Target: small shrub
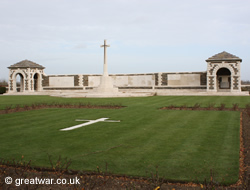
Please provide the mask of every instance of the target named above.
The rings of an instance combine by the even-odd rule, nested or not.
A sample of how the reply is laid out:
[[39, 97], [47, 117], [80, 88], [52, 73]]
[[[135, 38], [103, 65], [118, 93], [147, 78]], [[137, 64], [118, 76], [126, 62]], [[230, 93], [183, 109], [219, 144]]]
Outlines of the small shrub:
[[11, 111], [12, 105], [9, 105], [5, 107], [5, 113], [9, 113], [10, 109]]
[[217, 181], [216, 183], [215, 177], [215, 174], [213, 170], [211, 168], [210, 170], [210, 179], [205, 179], [203, 183], [204, 184], [203, 188], [206, 189], [212, 189], [210, 190], [214, 189], [218, 189], [215, 187], [217, 187], [220, 185]]
[[44, 107], [54, 107], [54, 103], [52, 102], [50, 103], [43, 103]]
[[85, 105], [84, 104], [80, 102], [79, 104], [78, 102], [78, 107], [81, 108]]
[[247, 104], [246, 105], [246, 109], [250, 109], [250, 103], [249, 103]]
[[64, 103], [63, 106], [63, 108], [69, 108], [70, 107], [70, 103]]
[[209, 107], [211, 109], [215, 107], [215, 103], [209, 103], [208, 105], [208, 109]]
[[20, 109], [21, 108], [19, 104], [18, 103], [15, 107], [15, 111], [19, 111]]
[[197, 109], [200, 108], [200, 104], [199, 103], [195, 103], [193, 107], [193, 109]]
[[167, 108], [172, 109], [176, 107], [176, 106], [172, 104], [167, 107]]
[[53, 163], [52, 156], [50, 155], [48, 155], [49, 160], [51, 167], [54, 171], [59, 173], [61, 174], [67, 171], [68, 171], [68, 169], [72, 162], [71, 159], [65, 158], [61, 158], [61, 156], [59, 156], [59, 157], [55, 163]]
[[32, 104], [31, 107], [32, 109], [36, 109], [37, 107], [37, 105], [36, 104]]
[[249, 103], [246, 105], [246, 109], [247, 113], [249, 116], [250, 118], [250, 103]]
[[234, 111], [238, 110], [239, 106], [239, 104], [237, 103], [233, 103], [233, 109]]
[[221, 103], [219, 109], [220, 110], [225, 110], [225, 104]]
[[29, 110], [31, 108], [27, 105], [24, 105], [23, 109], [24, 107], [24, 110]]
[[182, 106], [181, 104], [180, 109], [184, 109], [188, 107], [187, 106], [186, 104], [183, 105]]
[[0, 87], [0, 94], [2, 94], [6, 93], [6, 87]]
[[[160, 189], [160, 188], [163, 184], [164, 183], [164, 179], [162, 178], [160, 178], [158, 168], [158, 166], [154, 166], [150, 165], [148, 171], [146, 171], [146, 174], [149, 175], [148, 180], [150, 182], [150, 186], [152, 186], [152, 189]], [[158, 188], [155, 188], [156, 187]]]
[[39, 103], [37, 103], [37, 108], [41, 108], [43, 106]]
[[[26, 171], [29, 167], [30, 168], [31, 163], [31, 159], [29, 162], [24, 161], [24, 157], [23, 154], [20, 160], [11, 159], [13, 160], [6, 160], [1, 158], [0, 161], [0, 165], [5, 165], [12, 166], [16, 168], [19, 167], [23, 167]], [[22, 175], [24, 174], [23, 172]]]

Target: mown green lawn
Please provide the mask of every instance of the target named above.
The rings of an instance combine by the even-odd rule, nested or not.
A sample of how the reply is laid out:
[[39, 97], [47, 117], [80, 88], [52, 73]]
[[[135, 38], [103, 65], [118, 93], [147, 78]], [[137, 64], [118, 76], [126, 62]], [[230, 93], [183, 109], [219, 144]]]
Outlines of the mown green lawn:
[[148, 106], [151, 108], [157, 108], [173, 104], [179, 106], [183, 105], [192, 106], [198, 102], [202, 107], [207, 107], [211, 103], [215, 103], [215, 106], [220, 106], [221, 102], [222, 103], [226, 104], [226, 107], [232, 107], [232, 104], [238, 103], [240, 107], [245, 107], [245, 105], [250, 103], [250, 96], [226, 96], [228, 97], [222, 96], [163, 96], [147, 97], [139, 98], [141, 97], [133, 98], [62, 98], [46, 96], [0, 96], [0, 109], [4, 109], [7, 106], [11, 105], [13, 106], [17, 104], [27, 104], [31, 105], [33, 103], [55, 103], [53, 102], [60, 103], [71, 103], [76, 104], [81, 102], [86, 103], [90, 102], [93, 104], [102, 104], [117, 103], [121, 103], [126, 106], [131, 106], [135, 107], [142, 106]]
[[[238, 180], [239, 160], [239, 139], [240, 113], [229, 111], [181, 111], [159, 110], [158, 108], [172, 104], [177, 105], [186, 105], [191, 106], [199, 102], [204, 108], [210, 103], [215, 103], [218, 107], [222, 102], [231, 108], [233, 103], [238, 103], [241, 107], [250, 102], [249, 97], [180, 97], [176, 96], [170, 97], [124, 98], [89, 99], [84, 98], [67, 99], [44, 96], [0, 96], [0, 108], [4, 109], [7, 105], [26, 104], [41, 102], [75, 103], [84, 102], [89, 102], [93, 104], [121, 104], [127, 107], [120, 109], [47, 109], [0, 115], [0, 157], [6, 159], [19, 159], [23, 156], [26, 161], [31, 160], [34, 166], [50, 166], [48, 155], [51, 155], [55, 162], [59, 156], [70, 158], [72, 162], [71, 169], [97, 171], [97, 166], [104, 172], [108, 166], [108, 171], [117, 174], [123, 174], [135, 176], [149, 176], [150, 173], [158, 171], [159, 175], [167, 179], [181, 181], [189, 181], [209, 179], [211, 169], [215, 174], [216, 180], [225, 183], [234, 183]], [[70, 131], [60, 131], [60, 129], [79, 124], [75, 119], [96, 119], [105, 117], [115, 120], [121, 120], [121, 123], [109, 123], [101, 122]]]

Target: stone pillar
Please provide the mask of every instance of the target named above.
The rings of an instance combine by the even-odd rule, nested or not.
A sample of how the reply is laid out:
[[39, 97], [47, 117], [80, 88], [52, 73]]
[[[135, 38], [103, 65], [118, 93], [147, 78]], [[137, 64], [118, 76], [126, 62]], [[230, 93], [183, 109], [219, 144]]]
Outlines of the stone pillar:
[[106, 48], [111, 46], [106, 44], [106, 40], [104, 40], [104, 45], [101, 45], [101, 47], [104, 47], [104, 61], [103, 72], [103, 76], [108, 76], [108, 72], [107, 59], [107, 52]]
[[214, 70], [217, 65], [215, 64], [210, 63], [212, 62], [208, 62], [207, 65], [207, 91], [212, 91], [216, 92], [217, 90], [217, 81], [216, 74], [214, 77], [213, 72]]
[[27, 79], [24, 81], [26, 81], [25, 84], [26, 82], [25, 87], [24, 89], [26, 89], [24, 90], [29, 92], [32, 91], [31, 86], [32, 85], [34, 84], [30, 84], [33, 82], [31, 82], [32, 78], [30, 75], [31, 73], [31, 69], [29, 68], [28, 67], [26, 73], [27, 71]]
[[14, 89], [14, 83], [15, 81], [13, 77], [13, 72], [15, 71], [9, 70], [9, 74], [8, 89], [8, 93], [15, 92]]
[[162, 86], [162, 73], [158, 73], [158, 86]]
[[83, 85], [84, 87], [83, 82], [83, 75], [78, 75], [79, 80], [78, 81], [78, 86], [82, 87]]

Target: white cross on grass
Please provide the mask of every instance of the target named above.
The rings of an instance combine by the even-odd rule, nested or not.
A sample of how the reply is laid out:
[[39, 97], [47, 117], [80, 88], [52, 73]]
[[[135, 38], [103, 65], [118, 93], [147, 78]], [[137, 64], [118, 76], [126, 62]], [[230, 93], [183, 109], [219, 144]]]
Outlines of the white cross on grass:
[[120, 122], [120, 120], [106, 120], [110, 118], [99, 118], [101, 119], [91, 120], [87, 120], [77, 119], [74, 121], [88, 121], [88, 122], [77, 125], [70, 127], [62, 129], [60, 129], [60, 131], [64, 131], [73, 130], [84, 126], [93, 124], [99, 122]]

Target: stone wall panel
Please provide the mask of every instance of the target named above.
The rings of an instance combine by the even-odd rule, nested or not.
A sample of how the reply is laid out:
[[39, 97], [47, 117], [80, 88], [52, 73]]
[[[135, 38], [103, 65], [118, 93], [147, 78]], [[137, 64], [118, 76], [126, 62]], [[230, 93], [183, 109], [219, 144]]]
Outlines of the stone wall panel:
[[162, 73], [162, 81], [161, 85], [168, 85], [168, 73]]
[[42, 86], [49, 86], [49, 76], [42, 75]]
[[200, 75], [200, 85], [206, 85], [207, 83], [207, 73], [204, 73]]

